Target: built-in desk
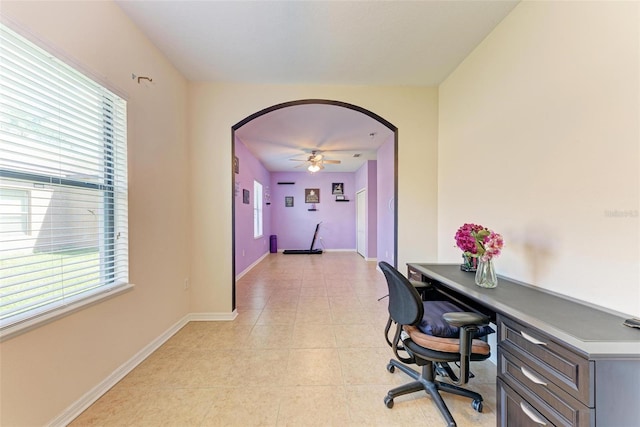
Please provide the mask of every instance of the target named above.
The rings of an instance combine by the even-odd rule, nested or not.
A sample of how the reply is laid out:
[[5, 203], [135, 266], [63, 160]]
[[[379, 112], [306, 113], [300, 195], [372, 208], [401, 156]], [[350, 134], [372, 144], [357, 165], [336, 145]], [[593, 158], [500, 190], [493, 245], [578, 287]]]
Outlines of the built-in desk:
[[623, 326], [624, 317], [607, 310], [556, 295], [528, 285], [500, 277], [497, 289], [486, 289], [475, 286], [474, 273], [462, 272], [458, 265], [409, 263], [408, 274], [411, 279], [431, 283], [440, 295], [490, 316], [498, 328], [497, 348], [498, 372], [497, 382], [498, 426], [533, 426], [546, 425], [614, 427], [640, 427], [640, 330]]

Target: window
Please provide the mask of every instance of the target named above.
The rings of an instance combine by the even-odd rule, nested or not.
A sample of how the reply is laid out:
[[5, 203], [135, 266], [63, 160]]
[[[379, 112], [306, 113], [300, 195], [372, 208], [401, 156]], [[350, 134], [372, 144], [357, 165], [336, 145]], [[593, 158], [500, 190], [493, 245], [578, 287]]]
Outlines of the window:
[[0, 278], [0, 325], [3, 335], [8, 328], [54, 316], [95, 299], [105, 292], [123, 288], [128, 282], [127, 190], [126, 139], [126, 102], [118, 96], [62, 62], [4, 26], [0, 25]]
[[263, 212], [262, 208], [263, 204], [263, 189], [262, 184], [254, 180], [254, 238], [262, 237], [263, 233]]
[[2, 208], [0, 211], [0, 233], [13, 234], [30, 234], [30, 192], [26, 190], [0, 187], [0, 205]]

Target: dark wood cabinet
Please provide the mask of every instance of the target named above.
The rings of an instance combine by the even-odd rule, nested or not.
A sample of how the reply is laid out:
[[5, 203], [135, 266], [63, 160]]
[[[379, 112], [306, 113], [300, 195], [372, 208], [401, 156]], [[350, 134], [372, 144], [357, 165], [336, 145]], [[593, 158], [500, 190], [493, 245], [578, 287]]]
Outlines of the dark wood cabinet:
[[553, 426], [554, 424], [533, 407], [515, 391], [498, 379], [497, 387], [498, 399], [498, 426], [503, 427], [530, 427]]
[[409, 267], [408, 270], [408, 278], [409, 280], [420, 281], [426, 281], [426, 278], [423, 277], [422, 273], [421, 273], [415, 269]]
[[[517, 397], [512, 395], [511, 400], [519, 400], [520, 411], [533, 420], [542, 418], [552, 423], [547, 425], [583, 427], [594, 425], [594, 396], [593, 362], [547, 334], [502, 316], [498, 316], [498, 380], [509, 387], [509, 393], [515, 393]], [[498, 425], [518, 425], [509, 423], [509, 419], [502, 420], [500, 412]]]
[[497, 346], [498, 369], [497, 384], [498, 425], [506, 427], [550, 426], [593, 427], [640, 427], [640, 330], [623, 326], [625, 317], [605, 309], [586, 304], [501, 277], [497, 289], [484, 289], [475, 285], [472, 273], [461, 272], [458, 265], [426, 264], [408, 264], [410, 279], [427, 282], [430, 290], [469, 309], [487, 315], [494, 321], [498, 329]]

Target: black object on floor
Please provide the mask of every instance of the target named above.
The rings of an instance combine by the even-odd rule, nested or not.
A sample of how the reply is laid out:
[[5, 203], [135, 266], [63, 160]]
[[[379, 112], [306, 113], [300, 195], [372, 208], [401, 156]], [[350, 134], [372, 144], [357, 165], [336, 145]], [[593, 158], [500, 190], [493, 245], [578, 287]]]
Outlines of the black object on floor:
[[307, 254], [311, 255], [316, 254], [322, 254], [324, 250], [320, 249], [314, 249], [315, 242], [317, 237], [320, 224], [319, 222], [316, 226], [315, 230], [311, 244], [310, 249], [293, 249], [285, 250], [284, 249], [283, 254]]

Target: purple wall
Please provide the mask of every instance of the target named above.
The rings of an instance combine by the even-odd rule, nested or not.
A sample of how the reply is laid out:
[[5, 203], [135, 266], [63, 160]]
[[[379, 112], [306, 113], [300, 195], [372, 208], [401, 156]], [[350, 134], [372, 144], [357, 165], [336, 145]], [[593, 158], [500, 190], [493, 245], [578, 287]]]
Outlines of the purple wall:
[[[253, 263], [269, 251], [269, 236], [272, 232], [272, 222], [270, 205], [263, 205], [263, 236], [259, 238], [253, 238], [254, 179], [263, 185], [263, 198], [266, 203], [267, 195], [271, 193], [271, 175], [251, 153], [241, 141], [236, 138], [235, 145], [235, 154], [239, 161], [239, 174], [235, 174], [236, 182], [240, 182], [235, 198], [235, 251], [236, 275], [240, 274]], [[243, 204], [243, 188], [250, 191], [250, 204]]]
[[[240, 184], [235, 199], [235, 249], [236, 274], [240, 274], [269, 251], [269, 237], [273, 234], [277, 235], [279, 249], [308, 249], [317, 223], [322, 222], [315, 247], [332, 250], [356, 250], [356, 191], [367, 188], [367, 240], [366, 257], [386, 261], [393, 264], [394, 242], [394, 216], [393, 209], [394, 179], [394, 142], [392, 138], [378, 150], [378, 161], [369, 161], [355, 173], [320, 172], [313, 174], [306, 172], [268, 172], [240, 140], [236, 140], [235, 153], [239, 160], [239, 174], [234, 175]], [[262, 183], [265, 200], [271, 203], [263, 207], [263, 236], [257, 239], [253, 238], [253, 180]], [[315, 204], [317, 211], [307, 211], [312, 205], [305, 203], [305, 188], [320, 188], [320, 203]], [[350, 202], [337, 202], [332, 194], [332, 183], [344, 183], [344, 196]], [[250, 190], [250, 204], [243, 204], [243, 189]], [[294, 196], [294, 207], [285, 207], [285, 196]], [[277, 182], [295, 182], [295, 185], [278, 185]]]
[[[316, 224], [322, 222], [319, 233], [322, 240], [318, 239], [315, 247], [323, 249], [343, 249], [354, 250], [356, 246], [355, 213], [355, 173], [320, 172], [313, 174], [306, 172], [273, 172], [271, 176], [271, 203], [272, 233], [278, 236], [278, 249], [308, 249], [311, 243]], [[305, 203], [305, 188], [320, 188], [320, 203], [316, 204], [317, 211], [308, 211], [312, 205]], [[350, 202], [336, 202], [335, 197], [332, 193], [332, 183], [344, 183], [344, 195]], [[285, 196], [294, 196], [294, 207], [285, 207]], [[277, 182], [295, 182], [295, 185], [278, 185]]]
[[377, 192], [378, 196], [377, 207], [377, 260], [387, 262], [394, 266], [393, 254], [394, 256], [394, 224], [395, 220], [394, 203], [394, 152], [395, 146], [394, 139], [392, 138], [380, 147], [377, 153]]

